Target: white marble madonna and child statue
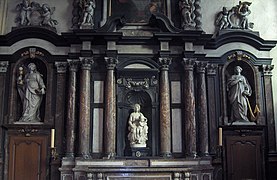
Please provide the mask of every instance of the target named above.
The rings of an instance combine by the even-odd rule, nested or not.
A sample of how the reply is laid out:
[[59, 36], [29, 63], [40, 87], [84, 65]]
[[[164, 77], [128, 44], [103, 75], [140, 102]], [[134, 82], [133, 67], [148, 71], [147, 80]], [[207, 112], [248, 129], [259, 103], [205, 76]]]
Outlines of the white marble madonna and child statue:
[[147, 147], [146, 146], [146, 142], [148, 139], [147, 135], [148, 133], [147, 119], [140, 111], [140, 106], [139, 104], [135, 104], [134, 107], [134, 112], [131, 113], [129, 118], [128, 125], [129, 123], [128, 131], [129, 129], [128, 139], [130, 142], [130, 147], [135, 148]]

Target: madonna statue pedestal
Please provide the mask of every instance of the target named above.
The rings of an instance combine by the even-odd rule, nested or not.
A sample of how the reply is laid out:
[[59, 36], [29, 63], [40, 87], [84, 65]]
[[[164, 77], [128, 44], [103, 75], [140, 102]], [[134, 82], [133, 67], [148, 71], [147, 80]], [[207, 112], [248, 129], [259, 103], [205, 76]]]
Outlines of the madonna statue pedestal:
[[146, 157], [150, 155], [149, 152], [150, 152], [150, 148], [148, 147], [131, 147], [127, 149], [126, 155], [139, 158], [140, 157]]

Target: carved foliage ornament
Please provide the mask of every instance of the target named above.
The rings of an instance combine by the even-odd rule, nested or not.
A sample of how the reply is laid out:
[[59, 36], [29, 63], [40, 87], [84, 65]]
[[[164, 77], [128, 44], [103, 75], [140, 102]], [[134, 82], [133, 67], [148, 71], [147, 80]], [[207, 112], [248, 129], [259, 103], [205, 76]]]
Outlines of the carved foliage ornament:
[[40, 5], [39, 3], [35, 2], [30, 2], [30, 0], [21, 0], [23, 1], [16, 6], [16, 10], [18, 13], [16, 18], [15, 21], [18, 25], [19, 26], [39, 26], [49, 28], [55, 30], [55, 26], [58, 24], [57, 20], [52, 19], [53, 12], [55, 11], [55, 7], [51, 7], [47, 4], [44, 4]]
[[250, 22], [248, 22], [248, 20], [247, 16], [251, 14], [249, 7], [252, 3], [250, 2], [243, 2], [239, 1], [239, 4], [233, 7], [229, 10], [228, 11], [226, 7], [223, 7], [221, 12], [219, 12], [216, 16], [215, 25], [217, 26], [218, 30], [227, 29], [246, 29], [253, 28], [254, 23]]

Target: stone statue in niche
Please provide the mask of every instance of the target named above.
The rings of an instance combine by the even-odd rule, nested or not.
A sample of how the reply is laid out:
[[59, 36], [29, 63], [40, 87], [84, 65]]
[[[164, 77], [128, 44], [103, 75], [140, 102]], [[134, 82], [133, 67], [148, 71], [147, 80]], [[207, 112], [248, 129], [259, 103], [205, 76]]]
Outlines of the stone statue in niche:
[[28, 72], [24, 77], [24, 71], [23, 67], [19, 67], [19, 75], [17, 79], [17, 82], [18, 90], [23, 106], [23, 110], [21, 118], [20, 117], [19, 122], [39, 122], [41, 121], [40, 116], [40, 108], [43, 97], [46, 88], [42, 78], [42, 74], [39, 73], [35, 64], [33, 63], [29, 63], [28, 66]]
[[254, 23], [249, 23], [248, 20], [247, 16], [252, 13], [251, 12], [249, 8], [249, 6], [253, 3], [249, 2], [243, 2], [239, 1], [239, 5], [237, 5], [233, 7], [228, 11], [226, 7], [223, 7], [222, 11], [217, 14], [216, 16], [215, 25], [217, 26], [218, 30], [227, 29], [246, 29], [253, 28]]
[[133, 147], [146, 147], [146, 142], [148, 139], [147, 134], [148, 136], [148, 131], [147, 118], [140, 112], [140, 108], [141, 108], [139, 104], [135, 104], [134, 107], [134, 112], [131, 113], [129, 118], [128, 125], [129, 123], [128, 131], [129, 129], [128, 139], [130, 142], [130, 146]]
[[185, 29], [189, 27], [192, 27], [194, 22], [192, 19], [193, 7], [193, 1], [191, 0], [180, 0], [179, 3], [179, 9], [181, 13], [182, 25], [181, 25], [183, 29]]
[[81, 0], [80, 3], [80, 5], [82, 9], [82, 16], [80, 24], [80, 29], [92, 29], [94, 26], [94, 11], [96, 7], [96, 5], [95, 0], [91, 0], [85, 1], [86, 0]]
[[231, 117], [230, 117], [232, 124], [241, 123], [251, 123], [247, 117], [247, 115], [248, 105], [250, 108], [249, 100], [248, 102], [248, 97], [250, 97], [252, 93], [251, 87], [248, 82], [247, 80], [241, 73], [243, 69], [239, 66], [235, 66], [234, 71], [234, 75], [231, 76], [227, 81], [227, 86], [228, 96], [231, 107]]
[[31, 2], [28, 0], [22, 0], [22, 3], [18, 4], [16, 7], [16, 11], [18, 11], [18, 15], [15, 21], [20, 26], [39, 26], [48, 28], [52, 30], [56, 30], [54, 26], [58, 24], [59, 23], [55, 20], [51, 18], [51, 16], [55, 10], [55, 7], [51, 7], [47, 4], [43, 4], [41, 7], [40, 4], [36, 2]]

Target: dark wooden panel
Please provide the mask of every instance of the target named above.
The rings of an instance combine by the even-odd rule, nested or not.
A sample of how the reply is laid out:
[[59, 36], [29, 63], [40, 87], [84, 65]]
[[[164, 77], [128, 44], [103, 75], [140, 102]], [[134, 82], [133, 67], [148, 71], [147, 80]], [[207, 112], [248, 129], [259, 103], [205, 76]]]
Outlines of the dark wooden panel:
[[261, 180], [262, 178], [262, 164], [261, 137], [259, 136], [247, 136], [243, 137], [239, 136], [234, 136], [230, 137], [226, 137], [227, 164], [227, 172], [228, 180], [250, 179]]
[[47, 145], [46, 147], [47, 140], [47, 136], [32, 137], [14, 136], [10, 136], [9, 151], [9, 180], [21, 180], [25, 179], [32, 180], [41, 180], [46, 179], [47, 155]]

